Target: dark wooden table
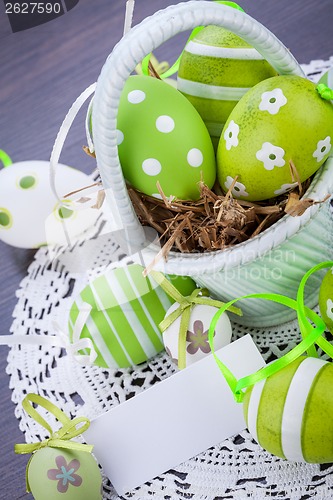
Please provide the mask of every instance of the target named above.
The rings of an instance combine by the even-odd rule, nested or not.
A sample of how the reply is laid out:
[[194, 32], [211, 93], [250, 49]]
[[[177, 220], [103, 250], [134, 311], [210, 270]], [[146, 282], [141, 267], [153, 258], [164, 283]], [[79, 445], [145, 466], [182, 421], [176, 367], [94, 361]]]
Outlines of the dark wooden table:
[[[83, 89], [96, 80], [107, 56], [122, 35], [125, 0], [80, 0], [77, 6], [66, 14], [48, 23], [20, 32], [12, 33], [4, 8], [4, 3], [0, 4], [0, 147], [9, 153], [15, 161], [34, 159], [48, 160], [57, 131], [70, 105]], [[269, 28], [291, 51], [300, 62], [308, 62], [314, 59], [328, 59], [333, 53], [333, 42], [332, 35], [333, 19], [332, 0], [293, 0], [268, 1], [264, 0], [239, 0], [246, 11]], [[0, 440], [1, 444], [0, 465], [0, 498], [8, 500], [32, 497], [25, 493], [25, 466], [28, 457], [16, 456], [13, 451], [14, 444], [25, 439], [19, 430], [9, 388], [9, 379], [5, 372], [8, 349], [3, 346], [0, 351]], [[34, 255], [34, 251], [9, 247], [0, 242], [0, 334], [8, 334], [11, 323], [11, 315], [16, 301], [15, 292]], [[85, 143], [83, 124], [84, 116], [82, 112], [75, 123], [62, 157], [63, 162], [87, 171], [91, 167], [91, 163], [82, 152], [81, 146]], [[174, 0], [137, 0], [134, 21], [135, 25], [148, 15], [175, 2]], [[176, 37], [157, 52], [163, 59], [174, 60], [179, 53], [185, 41], [185, 35]]]

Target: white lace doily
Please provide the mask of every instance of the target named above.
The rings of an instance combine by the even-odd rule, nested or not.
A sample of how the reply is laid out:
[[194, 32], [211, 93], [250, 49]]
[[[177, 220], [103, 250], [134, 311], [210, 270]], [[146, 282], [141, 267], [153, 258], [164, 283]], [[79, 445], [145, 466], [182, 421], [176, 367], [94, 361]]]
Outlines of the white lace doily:
[[[227, 440], [122, 497], [118, 497], [108, 479], [104, 478], [104, 499], [120, 499], [147, 500], [153, 497], [159, 500], [179, 499], [183, 500], [262, 499], [273, 498], [289, 500], [305, 500], [314, 496], [319, 499], [330, 499], [333, 488], [333, 465], [296, 464], [277, 458], [262, 450], [245, 430], [241, 434]], [[10, 349], [7, 371], [10, 376], [10, 387], [20, 428], [26, 435], [26, 441], [31, 442], [45, 437], [42, 429], [23, 413], [20, 403], [28, 392], [37, 393], [49, 399], [72, 417], [82, 410], [85, 401], [84, 414], [89, 418], [106, 411], [173, 374], [177, 370], [166, 354], [160, 354], [150, 361], [132, 369], [105, 370], [97, 367], [83, 367], [77, 363], [61, 349], [21, 345]], [[104, 235], [80, 244], [52, 259], [45, 247], [39, 250], [17, 292], [18, 301], [13, 313], [14, 320], [11, 329], [12, 334], [53, 334], [53, 320], [64, 326], [64, 319], [70, 308], [73, 300], [85, 285], [92, 273], [99, 274], [107, 265], [124, 257], [109, 235]], [[234, 339], [246, 333], [250, 333], [267, 362], [289, 351], [301, 339], [296, 321], [268, 329], [245, 329], [234, 326]], [[303, 67], [310, 78], [316, 81], [333, 63], [333, 58], [329, 61], [314, 61]]]

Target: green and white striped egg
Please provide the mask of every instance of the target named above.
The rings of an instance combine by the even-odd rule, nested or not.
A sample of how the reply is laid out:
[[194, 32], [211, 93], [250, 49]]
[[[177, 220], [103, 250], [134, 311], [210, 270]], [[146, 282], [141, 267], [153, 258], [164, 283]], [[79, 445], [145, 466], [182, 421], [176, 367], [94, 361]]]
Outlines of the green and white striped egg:
[[329, 330], [333, 333], [333, 268], [326, 272], [326, 273], [321, 284], [319, 294], [319, 305], [321, 316]]
[[207, 26], [202, 30], [186, 45], [180, 63], [177, 82], [178, 89], [183, 93], [196, 108], [203, 119], [210, 133], [213, 143], [216, 148], [224, 125], [233, 108], [244, 94], [252, 87], [259, 82], [277, 74], [267, 61], [260, 55], [258, 51], [234, 34], [218, 26]]
[[[97, 354], [94, 364], [107, 368], [125, 368], [144, 362], [164, 349], [161, 333], [158, 326], [163, 319], [167, 310], [174, 302], [151, 277], [144, 278], [142, 274], [144, 268], [136, 263], [131, 265], [114, 268], [98, 277], [83, 289], [72, 305], [69, 316], [69, 327], [70, 341], [73, 342], [73, 332], [76, 322], [80, 322], [80, 312], [86, 309], [91, 309], [80, 334], [80, 339], [85, 338], [91, 339]], [[166, 276], [183, 295], [190, 295], [196, 286], [193, 280], [187, 277]]]
[[265, 449], [273, 454], [291, 461], [314, 463], [329, 463], [333, 461], [333, 364], [314, 357], [300, 357], [278, 372], [253, 386], [246, 391], [244, 402], [244, 413], [248, 428], [255, 440]]

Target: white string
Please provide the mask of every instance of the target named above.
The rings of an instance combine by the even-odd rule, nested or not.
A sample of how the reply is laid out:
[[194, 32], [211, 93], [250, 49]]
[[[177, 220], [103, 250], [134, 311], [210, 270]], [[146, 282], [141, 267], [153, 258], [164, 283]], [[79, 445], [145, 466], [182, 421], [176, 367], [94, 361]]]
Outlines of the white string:
[[130, 30], [132, 26], [133, 17], [135, 4], [135, 0], [127, 0], [126, 5], [125, 20], [124, 24], [124, 28], [123, 35], [126, 35]]
[[62, 205], [66, 205], [63, 200], [59, 197], [56, 189], [55, 180], [56, 170], [63, 147], [68, 134], [71, 127], [78, 113], [86, 101], [95, 91], [96, 83], [94, 83], [82, 92], [72, 105], [65, 118], [60, 128], [55, 141], [51, 155], [50, 160], [50, 180], [51, 188], [54, 194], [58, 200]]
[[[84, 309], [81, 309], [79, 313], [73, 329], [73, 337], [71, 343], [68, 336], [55, 321], [52, 325], [57, 335], [4, 335], [0, 336], [0, 345], [14, 346], [15, 345], [32, 345], [39, 346], [60, 347], [65, 349], [69, 355], [75, 359], [75, 361], [82, 365], [92, 365], [97, 358], [97, 354], [92, 341], [90, 338], [80, 338], [81, 334], [92, 308], [90, 304], [84, 303]], [[85, 350], [90, 354], [84, 355], [79, 353]]]

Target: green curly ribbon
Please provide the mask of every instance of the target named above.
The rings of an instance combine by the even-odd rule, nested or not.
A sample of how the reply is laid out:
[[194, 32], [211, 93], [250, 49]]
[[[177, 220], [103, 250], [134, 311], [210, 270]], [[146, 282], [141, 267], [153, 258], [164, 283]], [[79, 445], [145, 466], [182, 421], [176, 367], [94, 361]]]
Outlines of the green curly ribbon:
[[[307, 280], [311, 275], [319, 270], [333, 266], [333, 261], [327, 261], [315, 266], [305, 274], [300, 283], [296, 300], [277, 294], [271, 294], [263, 293], [247, 295], [233, 300], [224, 305], [214, 316], [210, 325], [208, 336], [209, 343], [216, 362], [225, 379], [234, 395], [236, 402], [242, 402], [245, 394], [243, 390], [272, 375], [279, 371], [306, 352], [309, 356], [318, 357], [318, 356], [313, 344], [317, 344], [326, 354], [333, 358], [333, 346], [321, 336], [326, 329], [324, 321], [313, 311], [304, 305], [304, 291]], [[301, 332], [302, 340], [299, 344], [286, 354], [269, 365], [248, 376], [242, 378], [238, 380], [228, 368], [217, 356], [214, 349], [214, 331], [218, 320], [228, 307], [232, 305], [239, 300], [247, 299], [249, 298], [263, 299], [279, 303], [297, 311], [297, 315]], [[316, 326], [313, 327], [310, 321]]]
[[[178, 308], [165, 318], [159, 325], [160, 330], [163, 332], [181, 315], [181, 318], [178, 341], [178, 368], [183, 370], [186, 366], [186, 339], [191, 313], [193, 306], [197, 304], [206, 305], [218, 308], [224, 307], [225, 303], [208, 297], [209, 291], [204, 288], [195, 289], [190, 296], [184, 297], [172, 283], [167, 279], [163, 273], [155, 271], [151, 271], [151, 276], [172, 299], [179, 304]], [[227, 309], [237, 315], [243, 315], [240, 309], [231, 305]]]
[[319, 94], [323, 99], [328, 100], [333, 100], [333, 90], [324, 84], [322, 83], [321, 83], [317, 85], [316, 89]]
[[[181, 58], [184, 51], [182, 52], [174, 64], [167, 70], [163, 73], [158, 76], [163, 79], [167, 78], [171, 76], [177, 72], [179, 68]], [[144, 76], [149, 76], [149, 63], [152, 53], [150, 53], [142, 60], [142, 72]], [[245, 12], [237, 3], [232, 1], [228, 1], [214, 0], [216, 3], [223, 4], [236, 9], [240, 11]], [[191, 33], [186, 43], [186, 45], [201, 31], [203, 30], [205, 26], [197, 26]]]
[[[90, 421], [85, 417], [78, 417], [72, 420], [55, 405], [41, 396], [34, 394], [28, 394], [22, 402], [22, 406], [26, 413], [31, 417], [39, 424], [47, 430], [50, 436], [49, 438], [40, 442], [34, 443], [15, 444], [14, 451], [18, 454], [24, 454], [33, 453], [41, 449], [46, 447], [67, 449], [75, 451], [82, 451], [92, 453], [93, 446], [81, 443], [69, 441], [89, 429]], [[42, 407], [54, 415], [58, 421], [63, 425], [58, 431], [54, 432], [48, 423], [31, 404], [36, 404]], [[32, 456], [27, 464], [26, 473], [26, 486], [27, 492], [31, 492], [28, 477], [28, 472]]]
[[12, 161], [8, 154], [4, 151], [5, 150], [0, 149], [0, 160], [3, 164], [5, 168], [6, 167], [12, 164]]

